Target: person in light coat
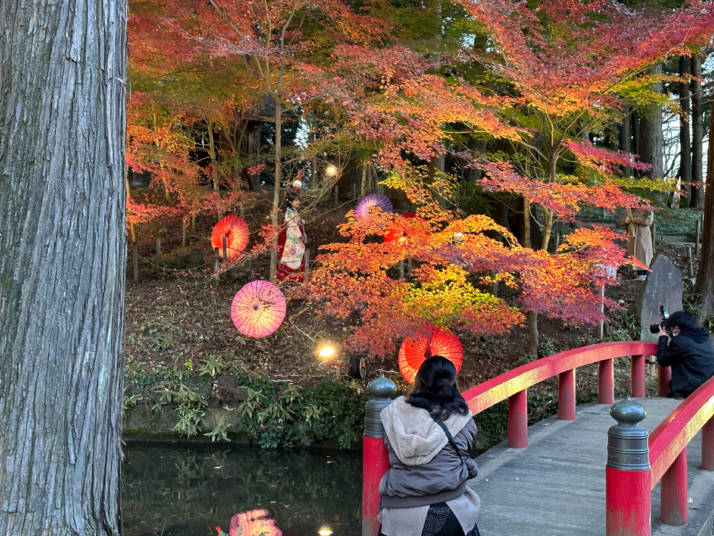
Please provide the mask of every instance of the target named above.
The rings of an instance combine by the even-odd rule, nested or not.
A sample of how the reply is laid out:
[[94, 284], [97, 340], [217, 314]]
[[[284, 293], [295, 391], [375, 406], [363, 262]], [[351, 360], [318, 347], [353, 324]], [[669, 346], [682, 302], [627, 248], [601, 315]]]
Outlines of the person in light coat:
[[380, 510], [378, 518], [381, 523], [380, 536], [475, 536], [479, 534], [476, 522], [480, 506], [479, 497], [466, 483], [477, 474], [476, 462], [468, 455], [477, 431], [473, 417], [456, 386], [456, 370], [450, 360], [440, 356], [432, 356], [425, 360], [418, 372], [413, 388], [407, 397], [398, 397], [379, 414], [385, 430], [385, 440], [391, 466], [380, 481]]
[[[628, 227], [627, 254], [636, 257], [643, 265], [649, 266], [653, 256], [653, 246], [651, 232], [650, 228], [654, 220], [652, 211], [648, 209], [635, 209], [627, 208], [625, 217], [623, 221]], [[645, 277], [647, 272], [641, 269], [636, 271], [641, 279]]]

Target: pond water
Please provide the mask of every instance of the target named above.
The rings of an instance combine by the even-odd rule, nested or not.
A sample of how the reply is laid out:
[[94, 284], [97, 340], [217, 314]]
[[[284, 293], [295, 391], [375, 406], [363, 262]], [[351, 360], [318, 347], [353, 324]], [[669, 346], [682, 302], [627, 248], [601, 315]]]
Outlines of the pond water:
[[330, 451], [278, 452], [247, 448], [199, 448], [133, 444], [126, 447], [122, 478], [122, 512], [124, 536], [207, 536], [216, 534], [215, 527], [220, 526], [227, 534], [232, 516], [238, 514], [245, 524], [255, 517], [269, 519], [253, 523], [253, 530], [243, 530], [243, 536], [276, 535], [277, 531], [265, 530], [260, 527], [277, 527], [284, 536], [312, 536], [333, 534], [337, 536], [356, 536], [361, 534], [360, 516], [361, 494], [361, 454], [357, 452], [346, 453]]

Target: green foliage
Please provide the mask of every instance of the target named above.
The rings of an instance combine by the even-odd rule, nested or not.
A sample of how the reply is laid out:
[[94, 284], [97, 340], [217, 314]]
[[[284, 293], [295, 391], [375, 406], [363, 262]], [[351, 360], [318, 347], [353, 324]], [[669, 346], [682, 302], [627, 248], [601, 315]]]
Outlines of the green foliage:
[[667, 208], [655, 211], [655, 221], [657, 232], [665, 234], [682, 234], [687, 236], [694, 240], [696, 225], [696, 221], [702, 218], [702, 211], [695, 209], [674, 208], [676, 209]]
[[314, 442], [329, 439], [336, 440], [340, 448], [348, 448], [359, 439], [366, 395], [358, 382], [343, 383], [326, 380], [316, 386], [302, 388], [291, 383], [284, 386], [254, 377], [237, 376], [237, 383], [249, 388], [249, 395], [241, 406], [241, 427], [251, 437], [257, 440], [261, 448], [272, 448], [291, 447], [298, 445], [308, 445]]
[[226, 423], [222, 416], [218, 421], [214, 428], [210, 431], [203, 434], [205, 436], [210, 438], [212, 442], [220, 441], [224, 441], [229, 442], [230, 440], [228, 437], [228, 428], [230, 428], [230, 424]]
[[639, 340], [640, 336], [640, 322], [636, 313], [628, 309], [629, 310], [616, 310], [611, 312], [609, 316], [609, 322], [606, 327], [606, 339], [609, 341], [620, 341]]

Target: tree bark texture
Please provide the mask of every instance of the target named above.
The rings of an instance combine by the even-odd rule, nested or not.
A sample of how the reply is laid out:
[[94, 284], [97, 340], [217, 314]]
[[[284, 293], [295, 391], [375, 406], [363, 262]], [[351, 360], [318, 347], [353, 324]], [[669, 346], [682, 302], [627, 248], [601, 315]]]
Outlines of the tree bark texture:
[[703, 119], [702, 86], [699, 80], [702, 75], [701, 63], [702, 61], [701, 56], [695, 55], [691, 57], [691, 75], [696, 78], [690, 82], [691, 89], [692, 135], [692, 175], [691, 180], [693, 183], [691, 190], [690, 201], [690, 207], [704, 208], [705, 201], [704, 197], [703, 184], [703, 138], [704, 134], [703, 123]]
[[[680, 128], [679, 132], [680, 150], [680, 156], [679, 177], [683, 182], [687, 183], [692, 180], [692, 164], [691, 141], [690, 130], [691, 126], [690, 119], [690, 102], [689, 81], [678, 83], [679, 92], [680, 110]], [[680, 56], [679, 61], [679, 73], [683, 76], [688, 76], [690, 69], [690, 61], [688, 56]]]
[[[625, 108], [625, 115], [619, 131], [619, 147], [621, 151], [628, 153], [633, 153], [632, 126], [632, 114], [630, 108]], [[623, 171], [626, 176], [631, 176], [633, 172], [632, 167], [624, 167]]]
[[[702, 296], [702, 318], [708, 318], [714, 314], [714, 143], [709, 143], [708, 150], [707, 175], [707, 182], [702, 239], [702, 248], [698, 274], [694, 290]], [[714, 133], [714, 112], [710, 117], [709, 130]]]
[[[653, 105], [647, 110], [640, 113], [639, 130], [639, 153], [641, 160], [652, 165], [651, 170], [647, 173], [650, 178], [661, 178], [664, 174], [664, 141], [662, 127], [661, 106], [657, 105]], [[660, 64], [652, 68], [651, 72], [655, 74], [662, 73], [662, 65]], [[662, 83], [655, 84], [655, 91], [662, 93]]]
[[126, 0], [80, 1], [3, 0], [0, 4], [0, 286], [0, 534], [4, 536], [120, 535], [120, 478], [125, 265], [126, 261], [124, 158], [125, 131]]

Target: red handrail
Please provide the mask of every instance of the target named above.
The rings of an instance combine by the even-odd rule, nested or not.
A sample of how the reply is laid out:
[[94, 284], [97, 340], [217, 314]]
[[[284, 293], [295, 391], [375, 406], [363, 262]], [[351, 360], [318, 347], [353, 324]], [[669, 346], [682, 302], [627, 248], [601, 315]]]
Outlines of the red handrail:
[[668, 469], [694, 436], [714, 417], [714, 377], [702, 385], [693, 393], [680, 403], [676, 409], [656, 427], [649, 437], [649, 457], [651, 469], [651, 490], [655, 487]]
[[657, 344], [638, 341], [628, 341], [626, 342], [612, 342], [600, 343], [561, 352], [539, 359], [516, 368], [489, 380], [462, 393], [469, 407], [474, 415], [542, 381], [581, 366], [620, 357], [655, 355], [657, 350]]

